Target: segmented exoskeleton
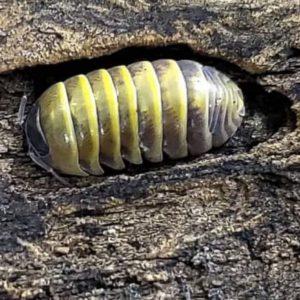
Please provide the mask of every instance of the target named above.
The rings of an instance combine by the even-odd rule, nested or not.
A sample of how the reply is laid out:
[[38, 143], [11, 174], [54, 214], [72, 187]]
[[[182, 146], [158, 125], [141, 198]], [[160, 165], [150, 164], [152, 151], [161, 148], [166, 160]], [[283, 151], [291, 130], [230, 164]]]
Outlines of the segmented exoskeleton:
[[189, 154], [196, 156], [224, 143], [234, 134], [241, 123], [245, 112], [242, 92], [232, 80], [214, 68], [189, 60], [160, 59], [153, 62], [143, 61], [134, 63], [128, 66], [118, 66], [107, 70], [101, 69], [82, 75], [73, 76], [65, 81], [54, 84], [43, 93], [30, 111], [25, 124], [25, 131], [29, 148], [29, 154], [36, 163], [48, 170], [55, 170], [60, 173], [83, 176], [90, 174], [99, 175], [103, 173], [102, 164], [119, 171], [125, 167], [124, 160], [134, 164], [141, 164], [144, 158], [151, 162], [159, 162], [163, 160], [163, 152], [172, 159], [184, 158]]

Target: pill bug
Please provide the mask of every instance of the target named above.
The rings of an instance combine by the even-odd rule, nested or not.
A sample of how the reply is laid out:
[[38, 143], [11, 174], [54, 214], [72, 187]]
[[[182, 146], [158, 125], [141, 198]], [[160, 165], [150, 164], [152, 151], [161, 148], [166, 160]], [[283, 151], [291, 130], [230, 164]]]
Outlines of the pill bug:
[[85, 176], [89, 174], [98, 175], [103, 174], [102, 166], [104, 165], [116, 170], [125, 168], [124, 160], [134, 164], [141, 164], [144, 159], [151, 162], [162, 162], [164, 152], [171, 160], [185, 157], [189, 154], [195, 156], [222, 145], [234, 134], [241, 123], [245, 112], [242, 92], [236, 84], [224, 74], [209, 66], [204, 66], [197, 62], [189, 60], [160, 59], [152, 62], [142, 61], [125, 66], [119, 66], [108, 69], [100, 69], [87, 74], [74, 76], [63, 82], [58, 82], [47, 89], [33, 105], [24, 124], [25, 133], [30, 156], [34, 162], [49, 171], [72, 175]]

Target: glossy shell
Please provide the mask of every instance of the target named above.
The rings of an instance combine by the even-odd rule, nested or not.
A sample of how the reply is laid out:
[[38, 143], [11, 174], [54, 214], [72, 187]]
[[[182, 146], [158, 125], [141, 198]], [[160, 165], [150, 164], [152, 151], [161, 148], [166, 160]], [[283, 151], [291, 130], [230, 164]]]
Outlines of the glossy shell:
[[90, 174], [99, 175], [103, 173], [102, 164], [119, 171], [123, 169], [125, 160], [134, 164], [141, 164], [143, 159], [153, 162], [163, 161], [163, 152], [172, 159], [184, 158], [189, 154], [196, 156], [224, 143], [234, 134], [241, 123], [244, 115], [244, 105], [242, 93], [236, 84], [225, 75], [211, 67], [203, 66], [195, 61], [185, 60], [176, 61], [167, 59], [152, 62], [144, 61], [134, 63], [128, 66], [118, 66], [107, 70], [101, 69], [91, 72], [86, 75], [78, 75], [53, 85], [42, 94], [29, 113], [25, 125], [25, 130], [31, 156], [39, 165], [53, 169], [60, 173], [83, 176]]

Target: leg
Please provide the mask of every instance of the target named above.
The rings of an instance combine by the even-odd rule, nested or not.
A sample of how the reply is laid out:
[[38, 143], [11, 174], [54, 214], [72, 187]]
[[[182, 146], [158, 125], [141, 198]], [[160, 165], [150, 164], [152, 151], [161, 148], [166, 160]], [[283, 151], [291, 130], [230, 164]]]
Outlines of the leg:
[[70, 183], [57, 174], [53, 168], [52, 168], [47, 164], [38, 156], [35, 154], [31, 147], [30, 146], [28, 153], [28, 154], [33, 161], [34, 162], [42, 168], [53, 175], [55, 178], [65, 185], [70, 186]]
[[19, 108], [18, 113], [18, 123], [21, 127], [24, 123], [24, 120], [25, 110], [27, 102], [27, 96], [25, 95], [23, 95], [21, 99]]

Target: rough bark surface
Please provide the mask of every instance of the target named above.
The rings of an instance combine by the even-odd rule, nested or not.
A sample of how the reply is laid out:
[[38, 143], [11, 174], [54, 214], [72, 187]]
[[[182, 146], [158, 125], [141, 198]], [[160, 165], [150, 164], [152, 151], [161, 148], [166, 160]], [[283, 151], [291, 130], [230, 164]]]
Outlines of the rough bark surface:
[[[232, 0], [192, 1], [175, 0], [171, 1], [7, 1], [0, 2], [0, 94], [0, 299], [7, 299], [277, 299], [300, 299], [300, 35], [300, 20], [299, 1]], [[112, 174], [99, 178], [70, 178], [73, 188], [64, 187], [48, 174], [34, 165], [25, 154], [22, 131], [16, 123], [18, 107], [23, 93], [27, 94], [30, 102], [34, 101], [37, 84], [49, 67], [32, 68], [37, 65], [48, 65], [76, 59], [100, 57], [131, 46], [165, 46], [185, 43], [200, 60], [218, 64], [220, 68], [239, 81], [246, 94], [247, 115], [240, 131], [228, 144], [197, 159], [131, 169], [121, 174]], [[95, 67], [110, 60], [109, 64], [131, 53], [129, 49], [125, 54], [105, 57]], [[180, 56], [185, 53], [184, 48], [175, 54]], [[60, 65], [56, 74], [68, 66]], [[138, 51], [147, 57], [147, 49]], [[167, 48], [173, 56], [174, 48]], [[159, 49], [166, 56], [167, 50]]]

